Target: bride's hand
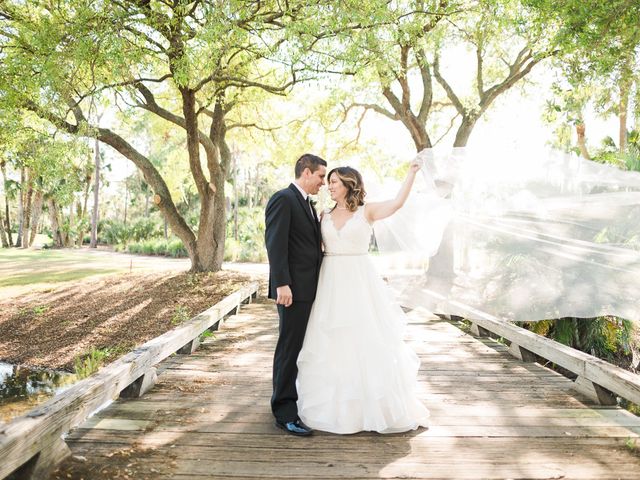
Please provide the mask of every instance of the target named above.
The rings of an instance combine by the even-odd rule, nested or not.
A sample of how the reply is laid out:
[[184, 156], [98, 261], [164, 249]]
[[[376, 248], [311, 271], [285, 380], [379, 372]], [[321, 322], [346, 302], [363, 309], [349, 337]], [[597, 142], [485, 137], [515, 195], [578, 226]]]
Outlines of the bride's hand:
[[420, 161], [414, 160], [410, 163], [409, 169], [409, 173], [415, 174], [422, 168], [422, 164]]

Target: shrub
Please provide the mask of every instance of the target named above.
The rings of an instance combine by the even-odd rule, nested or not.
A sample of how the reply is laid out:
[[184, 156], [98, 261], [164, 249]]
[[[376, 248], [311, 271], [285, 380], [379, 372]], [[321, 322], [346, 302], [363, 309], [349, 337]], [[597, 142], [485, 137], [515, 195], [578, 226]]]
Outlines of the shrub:
[[86, 378], [96, 371], [103, 365], [105, 360], [110, 355], [109, 349], [105, 348], [101, 349], [97, 349], [92, 347], [90, 351], [83, 355], [76, 357], [74, 361], [74, 369], [75, 373], [79, 379]]
[[100, 241], [111, 245], [122, 244], [127, 244], [131, 241], [139, 242], [158, 237], [162, 235], [162, 226], [156, 219], [150, 218], [141, 218], [133, 223], [125, 226], [122, 221], [109, 219], [100, 221], [98, 230]]
[[175, 309], [170, 322], [174, 325], [179, 325], [191, 318], [191, 313], [189, 308], [181, 305], [175, 307]]
[[167, 248], [167, 254], [172, 257], [176, 258], [181, 257], [189, 257], [185, 247], [180, 239], [175, 239], [170, 241]]
[[233, 238], [234, 219], [232, 215], [228, 220], [227, 225], [227, 236], [225, 246], [225, 261], [239, 261], [262, 262], [266, 260], [266, 252], [264, 242], [264, 207], [241, 207], [238, 212], [238, 239]]
[[[155, 239], [151, 239], [140, 242], [134, 242], [130, 243], [126, 246], [126, 251], [133, 254], [169, 256], [176, 258], [181, 258], [188, 257], [187, 252], [181, 240], [175, 238], [168, 241], [162, 238], [157, 238]], [[116, 247], [116, 251], [123, 251], [125, 247], [121, 245]]]
[[124, 225], [124, 223], [118, 220], [104, 220], [99, 223], [99, 237], [104, 243], [112, 245], [121, 244], [127, 244], [131, 238], [132, 233], [130, 227]]
[[160, 224], [151, 218], [142, 218], [137, 221], [132, 225], [131, 230], [131, 235], [132, 239], [139, 242], [140, 241], [158, 237], [162, 234], [162, 228]]
[[224, 261], [231, 262], [236, 262], [240, 259], [242, 252], [242, 244], [237, 240], [232, 237], [230, 238], [226, 238], [225, 242]]

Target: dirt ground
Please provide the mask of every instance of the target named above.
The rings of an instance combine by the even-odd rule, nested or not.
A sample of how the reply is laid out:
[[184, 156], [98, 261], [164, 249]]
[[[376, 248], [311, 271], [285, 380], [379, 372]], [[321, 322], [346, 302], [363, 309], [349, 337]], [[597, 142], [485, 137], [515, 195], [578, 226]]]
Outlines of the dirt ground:
[[111, 352], [104, 363], [109, 363], [139, 345], [171, 329], [181, 322], [205, 310], [250, 280], [264, 280], [263, 276], [227, 271], [213, 273], [193, 274], [161, 271], [150, 273], [131, 273], [85, 279], [77, 282], [69, 282], [47, 291], [38, 291], [0, 299], [0, 359], [10, 363], [61, 369], [72, 371], [75, 357], [85, 354], [93, 348], [99, 349], [106, 348]]

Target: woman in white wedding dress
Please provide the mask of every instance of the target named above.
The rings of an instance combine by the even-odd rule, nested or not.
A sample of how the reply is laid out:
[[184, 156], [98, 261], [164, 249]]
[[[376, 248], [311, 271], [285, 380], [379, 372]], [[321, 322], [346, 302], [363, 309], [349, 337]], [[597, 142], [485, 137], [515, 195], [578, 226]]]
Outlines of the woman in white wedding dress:
[[378, 274], [368, 256], [373, 222], [390, 216], [404, 204], [420, 166], [412, 162], [407, 177], [396, 198], [385, 202], [364, 203], [365, 191], [360, 173], [349, 167], [340, 167], [329, 172], [329, 190], [336, 206], [322, 214], [321, 229], [325, 253], [319, 276], [318, 290], [311, 312], [303, 346], [298, 358], [297, 384], [299, 417], [311, 428], [341, 434], [369, 431], [384, 433], [403, 432], [427, 425], [428, 411], [418, 398], [416, 391], [419, 360], [416, 354], [403, 340], [406, 315], [395, 302], [390, 291]]

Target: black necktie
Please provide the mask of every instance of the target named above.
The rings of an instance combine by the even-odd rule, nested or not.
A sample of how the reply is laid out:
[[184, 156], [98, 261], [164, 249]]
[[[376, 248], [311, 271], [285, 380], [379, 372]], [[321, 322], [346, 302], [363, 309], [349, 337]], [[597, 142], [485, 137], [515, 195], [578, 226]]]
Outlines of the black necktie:
[[313, 220], [316, 221], [317, 221], [316, 214], [314, 209], [311, 203], [311, 200], [309, 196], [307, 196], [306, 201], [308, 205], [312, 215]]

